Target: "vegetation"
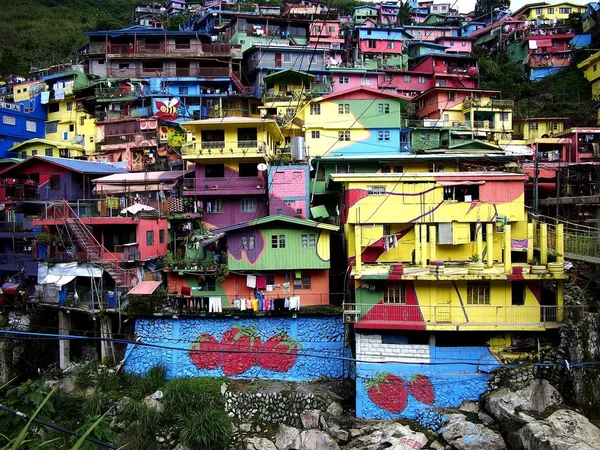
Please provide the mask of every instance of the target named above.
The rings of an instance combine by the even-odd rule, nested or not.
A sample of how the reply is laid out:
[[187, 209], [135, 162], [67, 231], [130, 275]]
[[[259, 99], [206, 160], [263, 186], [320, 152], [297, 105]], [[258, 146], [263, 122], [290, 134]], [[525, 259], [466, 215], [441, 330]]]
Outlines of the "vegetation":
[[2, 7], [2, 20], [0, 24], [0, 35], [11, 37], [0, 41], [0, 75], [4, 76], [9, 74], [26, 75], [32, 67], [41, 68], [62, 62], [69, 61], [78, 48], [88, 40], [82, 33], [89, 31], [117, 29], [130, 25], [135, 0], [105, 0], [101, 2], [93, 0], [24, 0], [16, 2], [6, 2]]

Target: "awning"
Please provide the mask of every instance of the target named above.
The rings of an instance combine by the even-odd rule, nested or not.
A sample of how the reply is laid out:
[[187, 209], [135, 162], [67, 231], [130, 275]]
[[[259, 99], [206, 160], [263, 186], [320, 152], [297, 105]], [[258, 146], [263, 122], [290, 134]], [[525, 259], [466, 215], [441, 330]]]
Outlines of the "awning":
[[109, 194], [127, 194], [135, 192], [144, 192], [169, 191], [176, 185], [176, 182], [171, 182], [167, 183], [154, 184], [140, 185], [120, 185], [102, 184], [98, 183], [93, 189], [93, 192], [98, 195]]
[[43, 280], [51, 275], [58, 276], [91, 277], [97, 278], [102, 277], [104, 270], [100, 267], [95, 267], [88, 264], [79, 264], [75, 262], [69, 263], [59, 263], [49, 267], [47, 263], [40, 262], [38, 265], [38, 280]]
[[456, 186], [473, 185], [481, 185], [485, 184], [485, 181], [438, 181], [437, 184], [444, 187]]
[[535, 40], [530, 40], [529, 39], [528, 44], [530, 50], [534, 50], [538, 48], [537, 41]]
[[18, 289], [20, 285], [20, 283], [10, 283], [10, 282], [2, 285], [2, 293], [6, 295], [12, 295], [12, 296], [16, 295]]
[[58, 286], [62, 286], [74, 280], [76, 277], [71, 275], [69, 276], [52, 275], [48, 275], [40, 282], [37, 284], [54, 284]]
[[161, 281], [141, 281], [129, 291], [128, 294], [135, 295], [152, 295], [161, 284]]
[[507, 155], [524, 156], [528, 156], [533, 155], [534, 151], [530, 147], [526, 145], [509, 144], [507, 145], [501, 145], [501, 148], [505, 150], [505, 154]]

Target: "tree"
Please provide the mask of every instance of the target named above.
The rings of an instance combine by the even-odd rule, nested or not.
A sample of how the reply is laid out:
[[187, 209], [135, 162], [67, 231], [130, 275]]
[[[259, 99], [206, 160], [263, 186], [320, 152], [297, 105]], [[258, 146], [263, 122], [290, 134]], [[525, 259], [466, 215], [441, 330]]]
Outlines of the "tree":
[[509, 9], [510, 5], [510, 0], [476, 0], [474, 12], [474, 16], [476, 20], [481, 20], [483, 21], [488, 20], [492, 21], [494, 19], [492, 14], [495, 8]]
[[408, 1], [404, 1], [400, 7], [398, 11], [397, 22], [400, 25], [404, 25], [411, 24], [412, 22], [411, 10]]

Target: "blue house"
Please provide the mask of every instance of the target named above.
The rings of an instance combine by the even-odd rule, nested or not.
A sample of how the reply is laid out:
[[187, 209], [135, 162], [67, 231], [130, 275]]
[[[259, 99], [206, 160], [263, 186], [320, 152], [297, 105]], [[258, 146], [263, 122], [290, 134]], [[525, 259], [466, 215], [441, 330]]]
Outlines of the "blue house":
[[41, 104], [40, 93], [32, 99], [19, 102], [0, 102], [0, 158], [4, 158], [17, 155], [8, 152], [8, 149], [20, 143], [30, 139], [45, 137], [45, 122], [47, 115], [46, 108]]

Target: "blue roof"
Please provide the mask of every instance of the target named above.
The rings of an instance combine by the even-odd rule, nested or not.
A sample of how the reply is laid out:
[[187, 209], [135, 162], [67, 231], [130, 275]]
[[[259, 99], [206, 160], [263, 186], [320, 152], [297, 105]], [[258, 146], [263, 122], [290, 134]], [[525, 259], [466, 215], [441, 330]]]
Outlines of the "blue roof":
[[91, 174], [104, 174], [127, 173], [128, 171], [108, 164], [90, 161], [62, 158], [43, 156], [33, 156], [22, 163], [35, 159], [46, 161], [66, 168], [77, 172]]

